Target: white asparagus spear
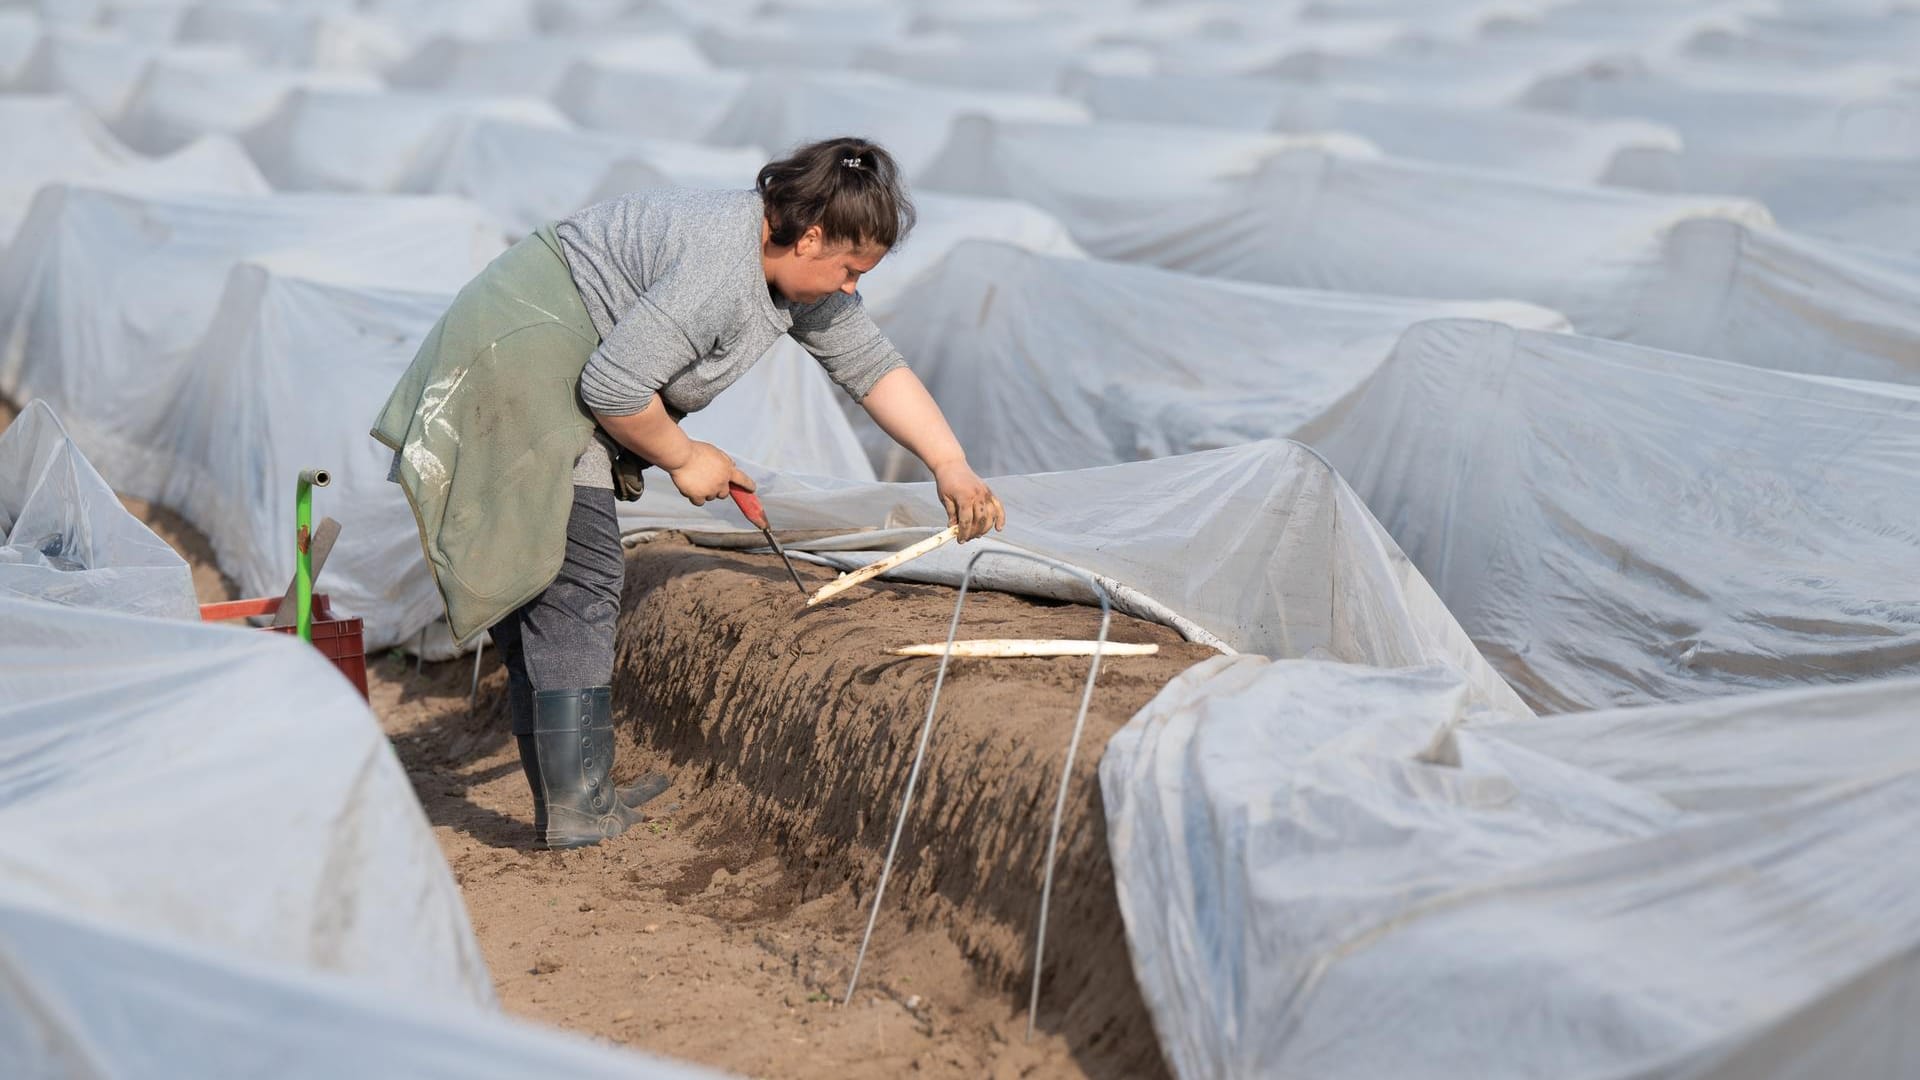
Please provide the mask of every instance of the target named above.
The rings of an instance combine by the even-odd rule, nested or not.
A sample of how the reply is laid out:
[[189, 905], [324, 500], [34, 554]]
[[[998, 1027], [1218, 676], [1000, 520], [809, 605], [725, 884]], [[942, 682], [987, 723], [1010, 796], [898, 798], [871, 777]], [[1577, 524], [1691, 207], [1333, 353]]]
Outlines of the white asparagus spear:
[[813, 606], [885, 572], [921, 556], [957, 538], [958, 526], [949, 526], [939, 533], [866, 566], [843, 574], [814, 593], [806, 602], [806, 606]]
[[[1159, 646], [1154, 643], [1141, 644], [1108, 642], [1102, 645], [1092, 640], [1054, 639], [973, 639], [954, 641], [952, 656], [970, 658], [1063, 657], [1092, 656], [1098, 644], [1101, 657], [1157, 655]], [[887, 650], [890, 655], [930, 657], [943, 655], [946, 650], [946, 642], [902, 646]]]

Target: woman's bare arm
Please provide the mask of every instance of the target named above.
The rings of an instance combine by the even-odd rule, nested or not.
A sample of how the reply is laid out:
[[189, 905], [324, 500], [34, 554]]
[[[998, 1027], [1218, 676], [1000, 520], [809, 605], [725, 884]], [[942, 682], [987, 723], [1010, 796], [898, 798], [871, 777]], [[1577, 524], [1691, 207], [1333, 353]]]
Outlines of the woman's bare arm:
[[897, 443], [920, 459], [933, 473], [941, 501], [947, 510], [950, 523], [960, 527], [960, 540], [968, 540], [1005, 526], [1005, 511], [996, 496], [967, 463], [964, 451], [935, 401], [912, 370], [900, 366], [880, 378], [860, 403], [874, 420]]

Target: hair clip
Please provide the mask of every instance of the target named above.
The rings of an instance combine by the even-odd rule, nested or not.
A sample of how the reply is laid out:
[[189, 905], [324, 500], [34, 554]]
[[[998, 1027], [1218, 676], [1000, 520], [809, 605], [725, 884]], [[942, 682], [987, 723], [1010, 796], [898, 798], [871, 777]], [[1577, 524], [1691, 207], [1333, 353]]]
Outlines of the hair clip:
[[861, 157], [854, 157], [842, 158], [842, 166], [850, 168], [860, 168], [862, 164]]

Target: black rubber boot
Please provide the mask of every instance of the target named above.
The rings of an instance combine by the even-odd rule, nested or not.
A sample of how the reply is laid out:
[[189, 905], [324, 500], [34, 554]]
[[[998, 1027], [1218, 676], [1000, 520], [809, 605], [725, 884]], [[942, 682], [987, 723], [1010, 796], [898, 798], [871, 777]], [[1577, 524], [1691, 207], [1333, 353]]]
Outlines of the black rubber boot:
[[[539, 780], [537, 747], [531, 735], [516, 735], [520, 759], [534, 797], [536, 832], [544, 836], [545, 824], [545, 801]], [[632, 784], [616, 788], [616, 797], [628, 807], [636, 809], [662, 794], [670, 785], [670, 778], [662, 772], [647, 772]], [[510, 673], [508, 693], [515, 731], [532, 728], [534, 690]]]
[[591, 845], [619, 835], [642, 818], [619, 798], [611, 781], [614, 745], [609, 686], [598, 686], [581, 690], [537, 691], [533, 697], [534, 735], [521, 740], [522, 761], [535, 797], [535, 844], [548, 848], [570, 848]]

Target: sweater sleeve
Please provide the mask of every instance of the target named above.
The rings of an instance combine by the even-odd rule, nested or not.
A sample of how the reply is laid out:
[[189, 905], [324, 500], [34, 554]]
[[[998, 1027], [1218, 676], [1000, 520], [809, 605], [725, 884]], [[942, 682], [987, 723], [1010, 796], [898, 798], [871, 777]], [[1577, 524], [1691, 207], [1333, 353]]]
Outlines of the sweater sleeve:
[[883, 375], [907, 364], [864, 309], [859, 295], [836, 293], [826, 299], [794, 310], [794, 322], [788, 333], [815, 357], [831, 378], [857, 402], [864, 399]]
[[584, 366], [579, 383], [581, 399], [594, 412], [610, 416], [630, 416], [646, 408], [658, 390], [700, 358], [702, 352], [695, 344], [709, 294], [690, 280], [694, 275], [665, 274], [619, 317]]

